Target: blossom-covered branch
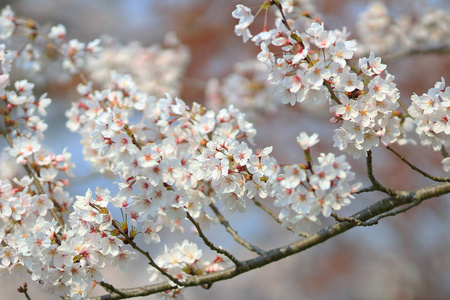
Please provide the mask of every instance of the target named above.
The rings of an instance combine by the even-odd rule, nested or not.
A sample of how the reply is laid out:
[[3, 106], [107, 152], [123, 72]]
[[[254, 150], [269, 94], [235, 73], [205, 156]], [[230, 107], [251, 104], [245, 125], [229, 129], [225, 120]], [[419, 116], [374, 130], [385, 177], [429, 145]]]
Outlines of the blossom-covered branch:
[[[398, 207], [406, 205], [414, 205], [419, 202], [446, 194], [450, 192], [450, 183], [442, 183], [436, 185], [407, 192], [402, 192], [400, 197], [397, 199], [388, 198], [381, 200], [351, 216], [350, 218], [358, 222], [348, 221], [338, 222], [325, 228], [306, 238], [292, 243], [288, 245], [267, 251], [265, 254], [249, 260], [243, 261], [242, 265], [239, 269], [235, 266], [216, 273], [196, 276], [187, 280], [184, 286], [199, 286], [205, 284], [210, 284], [232, 278], [244, 273], [277, 261], [284, 258], [301, 252], [324, 242], [357, 226], [359, 222], [365, 222], [377, 217], [382, 215]], [[156, 284], [143, 287], [128, 289], [121, 289], [121, 292], [127, 295], [127, 298], [149, 295], [168, 290], [174, 288], [167, 284]], [[93, 300], [108, 299], [123, 299], [123, 297], [116, 295], [103, 295], [103, 296], [89, 298]]]

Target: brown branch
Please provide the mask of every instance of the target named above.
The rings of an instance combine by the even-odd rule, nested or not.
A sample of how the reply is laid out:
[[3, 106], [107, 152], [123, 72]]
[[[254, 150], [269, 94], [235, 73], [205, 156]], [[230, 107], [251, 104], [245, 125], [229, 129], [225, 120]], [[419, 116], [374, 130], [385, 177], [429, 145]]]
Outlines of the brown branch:
[[202, 239], [205, 244], [212, 250], [220, 254], [222, 254], [229, 258], [236, 266], [238, 268], [240, 267], [241, 263], [236, 257], [224, 249], [221, 248], [214, 245], [204, 234], [198, 222], [196, 222], [194, 218], [188, 213], [190, 212], [186, 212], [187, 217], [195, 227], [197, 230], [199, 235]]
[[[264, 255], [242, 262], [242, 266], [238, 269], [234, 266], [219, 272], [191, 277], [184, 282], [184, 286], [194, 286], [209, 285], [215, 282], [226, 280], [237, 276], [241, 274], [264, 266], [287, 257], [303, 251], [324, 242], [357, 226], [354, 222], [338, 222], [321, 230], [305, 239], [294, 242], [288, 245], [270, 250]], [[395, 199], [391, 197], [381, 200], [351, 216], [351, 218], [364, 222], [404, 205], [415, 203], [419, 203], [425, 200], [450, 193], [450, 183], [443, 183], [407, 192], [400, 192]], [[136, 288], [122, 289], [121, 292], [125, 293], [128, 298], [144, 296], [177, 288], [167, 283], [160, 283]], [[119, 295], [103, 295], [105, 296], [89, 298], [95, 300], [124, 299]]]
[[433, 176], [429, 174], [415, 166], [405, 158], [389, 146], [388, 146], [385, 148], [389, 150], [393, 153], [401, 160], [409, 166], [410, 168], [424, 176], [434, 181], [439, 182], [450, 182], [450, 178], [439, 177]]
[[248, 242], [238, 235], [237, 231], [231, 228], [230, 224], [229, 223], [214, 204], [210, 204], [209, 207], [213, 210], [214, 214], [218, 217], [219, 221], [225, 228], [228, 233], [233, 237], [235, 241], [250, 251], [251, 251], [258, 254], [259, 255], [263, 255], [267, 252]]

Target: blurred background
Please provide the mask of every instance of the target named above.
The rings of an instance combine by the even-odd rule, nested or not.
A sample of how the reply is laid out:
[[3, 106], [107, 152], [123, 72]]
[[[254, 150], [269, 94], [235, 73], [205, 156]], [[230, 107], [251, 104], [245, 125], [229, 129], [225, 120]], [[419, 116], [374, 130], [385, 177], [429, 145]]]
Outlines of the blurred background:
[[[393, 218], [383, 219], [379, 225], [367, 228], [357, 228], [304, 252], [230, 280], [216, 283], [208, 291], [198, 287], [186, 289], [184, 293], [186, 299], [347, 299], [446, 299], [450, 293], [450, 205], [448, 196], [426, 201], [419, 207]], [[172, 31], [189, 50], [191, 58], [182, 80], [181, 98], [187, 102], [197, 101], [203, 103], [208, 80], [215, 77], [221, 80], [234, 70], [232, 64], [254, 58], [260, 50], [251, 43], [243, 44], [242, 39], [234, 34], [235, 21], [230, 14], [241, 1], [197, 0], [144, 1], [138, 0], [56, 1], [44, 0], [0, 0], [0, 9], [9, 4], [17, 15], [32, 18], [42, 27], [65, 24], [68, 38], [76, 38], [85, 43], [105, 34], [115, 37], [124, 44], [137, 40], [144, 46], [162, 42], [166, 33]], [[276, 111], [256, 113], [254, 120], [257, 131], [256, 141], [258, 148], [274, 145], [274, 155], [281, 164], [303, 162], [303, 155], [294, 139], [300, 131], [319, 133], [321, 142], [314, 151], [339, 153], [332, 145], [333, 126], [328, 123], [329, 115], [317, 114], [301, 107], [279, 106]], [[111, 180], [95, 173], [81, 155], [80, 136], [66, 129], [64, 113], [77, 98], [75, 87], [80, 81], [75, 78], [62, 82], [49, 82], [38, 85], [36, 95], [46, 91], [53, 102], [46, 118], [49, 128], [46, 133], [46, 146], [57, 154], [67, 147], [76, 165], [70, 189], [71, 195], [84, 195], [87, 189], [99, 186], [117, 191]], [[394, 75], [403, 101], [408, 104], [413, 93], [421, 95], [443, 77], [450, 83], [450, 54], [428, 54], [391, 61], [388, 66], [389, 72]], [[249, 203], [245, 219], [240, 215], [227, 215], [232, 226], [245, 238], [264, 249], [271, 249], [295, 241], [296, 237], [279, 226], [253, 204]], [[390, 152], [377, 148], [374, 152], [374, 172], [379, 181], [393, 189], [409, 190], [430, 185], [430, 181], [413, 172]], [[317, 12], [328, 28], [348, 27], [352, 37], [357, 38], [357, 17], [371, 2], [363, 0], [315, 1]], [[426, 9], [450, 9], [449, 0], [425, 0], [419, 1], [401, 0], [385, 0], [393, 18], [403, 15], [419, 18]], [[440, 153], [418, 146], [396, 147], [397, 150], [409, 160], [433, 175], [443, 176]], [[117, 269], [106, 273], [109, 282], [120, 288], [133, 287], [148, 284], [148, 276], [142, 267], [143, 261], [134, 261], [126, 274]], [[44, 292], [28, 278], [0, 279], [1, 299], [22, 299], [23, 295], [17, 293], [17, 287], [27, 281], [32, 299], [58, 299]], [[218, 224], [207, 232], [213, 242], [224, 247], [241, 259], [253, 258], [251, 254], [234, 242]], [[155, 257], [162, 253], [164, 243], [171, 246], [187, 237], [201, 244], [197, 237], [189, 232], [182, 236], [164, 230], [161, 237], [163, 242], [148, 249]], [[381, 199], [384, 195], [372, 193], [358, 196], [350, 206], [339, 212], [339, 216], [347, 216]], [[355, 160], [348, 158], [358, 179], [368, 186], [364, 159]], [[257, 6], [261, 1], [251, 0], [242, 3], [249, 6]], [[252, 28], [262, 28], [262, 16]], [[214, 258], [214, 254], [204, 248], [204, 256]], [[91, 295], [100, 295], [104, 292], [97, 287]], [[324, 220], [324, 225], [332, 224], [330, 220]], [[154, 299], [155, 295], [141, 298]], [[270, 200], [265, 200], [265, 204], [270, 206]]]

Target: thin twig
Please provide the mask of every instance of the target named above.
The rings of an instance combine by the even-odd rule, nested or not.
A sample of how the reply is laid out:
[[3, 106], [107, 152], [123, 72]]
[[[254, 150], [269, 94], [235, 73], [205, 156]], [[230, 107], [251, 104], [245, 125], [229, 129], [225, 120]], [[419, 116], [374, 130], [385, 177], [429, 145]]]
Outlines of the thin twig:
[[222, 254], [229, 258], [229, 259], [237, 266], [238, 270], [241, 265], [241, 262], [233, 255], [224, 249], [221, 248], [214, 245], [204, 234], [199, 224], [195, 220], [189, 213], [190, 212], [186, 212], [187, 217], [195, 227], [196, 228], [199, 235], [202, 239], [205, 244], [212, 250], [220, 254]]
[[233, 237], [235, 241], [250, 251], [254, 252], [260, 255], [263, 255], [267, 252], [248, 242], [238, 235], [238, 233], [233, 229], [231, 227], [229, 223], [214, 204], [210, 204], [209, 206], [217, 217], [218, 217], [219, 221], [225, 228], [228, 233]]
[[392, 197], [395, 198], [398, 196], [399, 192], [385, 187], [379, 183], [377, 179], [375, 177], [373, 172], [372, 161], [372, 152], [370, 149], [368, 152], [367, 150], [366, 163], [368, 176], [373, 186], [369, 189], [373, 189], [376, 190], [383, 192]]
[[450, 178], [439, 177], [433, 176], [429, 174], [415, 166], [407, 160], [401, 155], [389, 146], [386, 147], [386, 148], [396, 155], [399, 159], [406, 163], [410, 168], [424, 176], [434, 181], [439, 182], [450, 182]]
[[[265, 206], [260, 202], [254, 198], [252, 199], [256, 206], [260, 207], [262, 209], [272, 217], [277, 223], [281, 225], [282, 223], [282, 222], [274, 213], [274, 212]], [[309, 234], [302, 232], [295, 232], [292, 227], [288, 226], [286, 229], [303, 237], [308, 237], [309, 235]]]

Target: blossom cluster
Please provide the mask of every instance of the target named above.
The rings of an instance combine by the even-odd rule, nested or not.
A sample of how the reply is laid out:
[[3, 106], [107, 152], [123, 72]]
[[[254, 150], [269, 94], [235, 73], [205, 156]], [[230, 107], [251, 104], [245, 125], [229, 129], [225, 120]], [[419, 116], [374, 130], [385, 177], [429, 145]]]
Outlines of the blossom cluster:
[[[114, 80], [113, 89], [109, 90], [85, 92], [79, 103], [74, 105], [67, 114], [69, 118], [68, 125], [72, 130], [78, 130], [82, 134], [86, 157], [97, 164], [103, 170], [112, 170], [120, 179], [118, 199], [114, 204], [127, 212], [132, 220], [139, 221], [148, 216], [167, 215], [175, 224], [178, 219], [185, 217], [185, 207], [196, 218], [202, 216], [204, 207], [214, 202], [215, 190], [212, 185], [219, 187], [223, 185], [221, 194], [225, 188], [224, 176], [229, 176], [227, 193], [234, 192], [238, 187], [240, 196], [246, 191], [244, 173], [252, 152], [246, 143], [238, 143], [237, 138], [246, 138], [252, 140], [256, 132], [251, 124], [244, 120], [244, 115], [231, 106], [216, 113], [206, 110], [196, 103], [190, 108], [179, 98], [174, 99], [168, 95], [164, 98], [151, 97], [139, 91], [129, 77], [113, 73]], [[231, 201], [226, 205], [231, 211], [237, 207], [242, 210], [241, 200]], [[140, 121], [133, 125], [131, 121], [138, 117], [136, 113], [140, 113]], [[78, 89], [85, 90], [87, 85]]]
[[[209, 111], [195, 102], [190, 108], [180, 98], [150, 96], [142, 91], [130, 76], [112, 72], [110, 86], [102, 90], [94, 90], [91, 82], [79, 85], [78, 90], [81, 98], [66, 114], [68, 118], [67, 127], [81, 133], [85, 157], [101, 171], [113, 172], [118, 179], [119, 192], [114, 196], [106, 189], [96, 188], [95, 195], [89, 190], [71, 205], [71, 199], [63, 189], [68, 183], [58, 172], [71, 173], [70, 153], [55, 156], [44, 151], [38, 141], [42, 138], [47, 125], [35, 114], [45, 115], [45, 108], [51, 101], [44, 95], [37, 101], [32, 92], [33, 84], [25, 80], [15, 82], [13, 90], [5, 90], [9, 85], [9, 72], [15, 53], [6, 51], [2, 45], [2, 95], [5, 102], [4, 115], [12, 142], [9, 153], [20, 164], [32, 167], [30, 175], [14, 182], [2, 181], [2, 235], [6, 244], [1, 255], [3, 268], [7, 272], [27, 270], [50, 291], [75, 298], [85, 297], [91, 286], [106, 279], [101, 272], [108, 263], [127, 269], [127, 262], [137, 257], [137, 253], [124, 247], [140, 234], [147, 244], [160, 242], [159, 232], [165, 225], [183, 232], [182, 222], [188, 213], [205, 229], [216, 219], [207, 206], [219, 204], [229, 212], [245, 212], [248, 199], [274, 197], [275, 204], [282, 207], [280, 218], [285, 226], [291, 226], [297, 231], [303, 230], [309, 221], [318, 222], [318, 213], [328, 216], [332, 210], [348, 204], [352, 191], [347, 184], [354, 176], [343, 156], [335, 159], [333, 154], [323, 154], [318, 158], [319, 164], [313, 166], [312, 161], [303, 169], [298, 166], [280, 166], [271, 155], [272, 147], [253, 151], [244, 140], [252, 143], [256, 131], [241, 112], [232, 105], [217, 112]], [[223, 267], [223, 258], [210, 264], [199, 261], [201, 252], [194, 243], [184, 241], [156, 259], [157, 264], [178, 278], [183, 279], [198, 272], [215, 272]], [[77, 40], [66, 41], [66, 31], [63, 25], [53, 26], [46, 37], [63, 58], [61, 64], [71, 71], [77, 72], [84, 68], [85, 52], [92, 52], [107, 64], [107, 55], [102, 58], [98, 40], [85, 45]], [[306, 154], [317, 140], [302, 133], [298, 140]], [[297, 205], [293, 195], [301, 191], [308, 191], [307, 204]], [[119, 208], [126, 216], [122, 223], [114, 220], [110, 211], [112, 207]], [[154, 280], [161, 280], [161, 274], [150, 271]], [[335, 197], [323, 198], [324, 191], [330, 191]], [[51, 221], [44, 219], [50, 210], [54, 211]], [[150, 89], [157, 96], [161, 91]], [[171, 77], [166, 88], [175, 80]], [[12, 24], [19, 26], [15, 17]], [[46, 182], [42, 186], [35, 182]]]
[[[43, 283], [47, 290], [74, 298], [83, 298], [95, 284], [104, 280], [102, 270], [109, 262], [126, 270], [128, 261], [136, 258], [136, 253], [124, 248], [138, 234], [142, 235], [146, 243], [160, 243], [159, 232], [165, 224], [184, 230], [178, 221], [185, 218], [187, 209], [201, 223], [208, 223], [213, 219], [202, 211], [203, 207], [215, 199], [200, 192], [185, 190], [203, 179], [193, 176], [202, 163], [189, 162], [190, 156], [184, 134], [194, 130], [202, 132], [191, 143], [204, 147], [207, 141], [200, 137], [207, 134], [215, 127], [215, 117], [209, 112], [204, 117], [204, 108], [196, 105], [191, 116], [199, 121], [191, 128], [178, 126], [173, 133], [165, 129], [170, 123], [182, 120], [187, 108], [181, 100], [163, 99], [148, 96], [140, 91], [129, 75], [112, 74], [112, 88], [100, 92], [91, 90], [92, 83], [78, 87], [82, 100], [67, 113], [69, 119], [68, 126], [73, 130], [80, 129], [88, 141], [86, 157], [93, 160], [102, 169], [115, 171], [121, 180], [119, 193], [111, 197], [109, 190], [97, 188], [94, 195], [89, 189], [84, 197], [77, 196], [75, 203], [62, 188], [69, 183], [57, 171], [69, 173], [73, 166], [70, 162], [70, 154], [55, 156], [44, 151], [39, 143], [47, 126], [36, 113], [43, 115], [50, 100], [44, 95], [37, 101], [32, 93], [33, 84], [25, 80], [15, 82], [14, 90], [5, 90], [9, 85], [9, 73], [13, 60], [21, 60], [21, 53], [8, 51], [1, 45], [2, 88], [0, 96], [5, 103], [4, 117], [11, 143], [9, 153], [19, 163], [31, 169], [29, 175], [11, 184], [8, 180], [2, 181], [2, 236], [6, 246], [1, 254], [4, 274], [24, 270], [30, 272], [33, 279]], [[86, 45], [76, 40], [66, 41], [66, 28], [62, 25], [53, 26], [48, 34], [42, 34], [34, 25], [25, 27], [7, 6], [2, 12], [3, 38], [8, 38], [19, 30], [33, 33], [46, 39], [59, 56], [57, 60], [69, 71], [78, 72], [86, 68], [87, 52], [99, 55], [96, 72], [112, 66], [107, 51], [102, 57], [99, 39]], [[135, 44], [124, 50], [124, 56], [134, 52], [138, 64], [156, 57], [160, 62], [152, 76], [161, 77], [158, 81], [136, 74], [143, 81], [149, 80], [156, 85], [147, 88], [153, 95], [160, 95], [163, 89], [178, 94], [179, 78], [188, 58], [187, 50], [172, 36], [167, 36], [166, 49], [156, 46], [145, 49]], [[253, 128], [238, 111], [230, 107], [230, 114], [226, 109], [220, 117], [225, 124], [220, 134], [239, 134], [250, 139], [256, 134]], [[128, 221], [119, 222], [113, 219], [108, 204], [125, 211]], [[29, 63], [35, 63], [39, 53], [36, 49], [36, 55], [26, 57]], [[130, 125], [138, 113], [143, 120], [135, 126]], [[50, 210], [54, 210], [52, 222], [44, 219]], [[123, 168], [133, 161], [137, 169]], [[117, 47], [111, 46], [110, 52], [117, 52]], [[11, 30], [5, 25], [10, 20]], [[120, 62], [116, 62], [115, 67], [120, 69]], [[177, 129], [182, 136], [176, 138]], [[111, 149], [105, 149], [108, 143]], [[99, 77], [98, 73], [90, 76]]]
[[361, 187], [361, 183], [357, 183], [351, 186], [350, 183], [356, 175], [350, 171], [351, 166], [345, 159], [344, 155], [337, 157], [331, 153], [326, 154], [322, 153], [317, 159], [317, 163], [310, 160], [310, 148], [318, 142], [318, 138], [317, 134], [310, 136], [302, 132], [297, 139], [299, 144], [303, 149], [308, 161], [308, 165], [288, 165], [283, 167], [280, 176], [274, 183], [274, 193], [276, 197], [274, 205], [281, 208], [279, 216], [283, 226], [288, 226], [297, 232], [309, 227], [312, 223], [320, 223], [319, 215], [321, 214], [325, 217], [329, 217], [333, 210], [339, 210], [343, 207], [349, 205], [354, 197], [352, 194]]
[[[414, 124], [416, 132], [422, 145], [432, 147], [434, 151], [439, 151], [450, 144], [450, 126], [449, 122], [450, 118], [449, 112], [450, 102], [450, 87], [445, 87], [445, 80], [443, 77], [440, 81], [435, 83], [434, 87], [429, 89], [428, 91], [421, 96], [414, 94], [411, 98], [412, 102], [408, 109], [409, 116], [405, 119], [411, 119], [410, 123]], [[450, 158], [447, 157], [442, 160], [445, 172], [450, 172]]]
[[425, 93], [421, 96], [414, 94], [411, 98], [412, 102], [408, 110], [409, 115], [413, 118], [416, 125], [416, 133], [418, 134], [421, 144], [427, 146], [431, 146], [436, 151], [440, 151], [441, 147], [450, 145], [450, 126], [449, 121], [450, 117], [448, 113], [450, 105], [450, 87], [446, 87], [444, 77], [440, 82], [436, 82], [436, 84]]
[[[71, 155], [65, 151], [60, 155], [56, 155], [46, 152], [42, 147], [40, 141], [44, 138], [44, 133], [48, 126], [41, 117], [46, 115], [46, 108], [52, 102], [45, 93], [38, 98], [36, 98], [33, 93], [34, 84], [24, 80], [19, 80], [13, 83], [13, 88], [9, 89], [10, 83], [10, 73], [12, 60], [16, 52], [6, 50], [5, 44], [0, 44], [0, 76], [2, 83], [0, 86], [0, 94], [2, 106], [0, 114], [6, 127], [2, 129], [2, 133], [8, 141], [9, 145], [8, 153], [16, 159], [17, 164], [22, 165], [31, 165], [35, 170], [41, 181], [57, 186], [66, 183], [57, 180], [59, 172], [64, 172], [70, 175], [73, 165], [70, 161]], [[29, 185], [33, 178], [31, 177], [25, 181], [20, 184], [24, 186]]]
[[[309, 225], [308, 221], [318, 223], [318, 213], [329, 216], [330, 212], [350, 203], [351, 195], [358, 187], [351, 188], [348, 183], [354, 176], [343, 156], [335, 158], [333, 154], [323, 154], [318, 158], [319, 164], [309, 167], [310, 174], [297, 166], [283, 167], [284, 174], [274, 158], [269, 156], [272, 147], [254, 151], [244, 142], [238, 139], [246, 138], [251, 141], [256, 132], [239, 111], [231, 106], [216, 113], [208, 110], [195, 103], [189, 108], [180, 98], [167, 97], [158, 99], [140, 92], [128, 76], [112, 73], [113, 83], [110, 89], [95, 92], [88, 86], [79, 86], [82, 97], [68, 112], [68, 127], [82, 134], [87, 156], [101, 168], [112, 171], [120, 180], [118, 193], [108, 199], [109, 203], [123, 211], [136, 232], [142, 232], [147, 243], [161, 241], [157, 233], [164, 223], [177, 230], [188, 212], [205, 230], [214, 218], [208, 210], [208, 206], [219, 201], [222, 207], [230, 212], [245, 212], [247, 200], [257, 197], [264, 198], [271, 196], [276, 197], [275, 204], [284, 207], [280, 216], [284, 226], [292, 226], [295, 231], [301, 231]], [[168, 270], [170, 274], [185, 278], [186, 274], [181, 271], [186, 267], [177, 256], [183, 254], [176, 248], [157, 259], [158, 264]], [[315, 138], [301, 134], [298, 141], [306, 151], [314, 144]], [[303, 205], [293, 204], [301, 201], [301, 192], [309, 193]], [[84, 211], [95, 213], [94, 205], [85, 205]], [[330, 192], [330, 196], [325, 196], [325, 192]]]
[[63, 82], [69, 80], [74, 73], [86, 72], [92, 81], [105, 86], [109, 81], [109, 74], [110, 70], [132, 75], [135, 81], [143, 91], [156, 96], [162, 96], [167, 93], [177, 96], [182, 86], [181, 78], [190, 59], [189, 50], [178, 39], [173, 32], [167, 34], [162, 45], [154, 44], [149, 47], [144, 47], [138, 43], [134, 42], [124, 45], [112, 38], [106, 36], [87, 43], [83, 43], [76, 39], [67, 39], [67, 34], [65, 26], [61, 24], [51, 27], [48, 32], [43, 32], [33, 23], [15, 16], [10, 7], [6, 6], [2, 11], [0, 18], [0, 39], [9, 40], [14, 33], [30, 37], [29, 41], [17, 52], [16, 65], [25, 71], [21, 75], [43, 84], [45, 80]]
[[[0, 183], [1, 188], [0, 207], [0, 234], [3, 246], [0, 252], [2, 274], [20, 275], [28, 272], [49, 291], [60, 295], [70, 296], [74, 299], [84, 298], [95, 284], [104, 280], [101, 270], [108, 264], [117, 265], [126, 270], [128, 262], [137, 257], [137, 253], [125, 249], [127, 229], [119, 226], [112, 216], [107, 206], [110, 202], [109, 190], [97, 188], [95, 197], [89, 189], [84, 197], [78, 196], [74, 204], [65, 189], [69, 181], [63, 178], [62, 173], [70, 175], [73, 165], [70, 161], [71, 155], [65, 151], [60, 155], [55, 155], [44, 150], [40, 142], [48, 125], [39, 117], [46, 115], [46, 108], [50, 103], [50, 99], [44, 94], [37, 100], [33, 93], [34, 84], [24, 80], [17, 81], [9, 89], [11, 66], [13, 62], [23, 63], [22, 59], [26, 58], [28, 64], [34, 64], [36, 72], [40, 69], [37, 60], [40, 53], [28, 44], [17, 52], [6, 50], [6, 45], [0, 44], [0, 87], [1, 107], [0, 112], [5, 125], [2, 129], [2, 134], [10, 144], [8, 154], [16, 159], [17, 164], [24, 166], [29, 174], [12, 180], [2, 179]], [[50, 48], [57, 51], [59, 64], [72, 72], [79, 72], [84, 65], [87, 53], [97, 54], [100, 50], [99, 39], [86, 45], [76, 40], [66, 41], [66, 31], [63, 25], [53, 26], [49, 33], [44, 35], [38, 31], [35, 25], [24, 24], [21, 19], [16, 17], [10, 8], [6, 7], [2, 12], [0, 19], [2, 38], [7, 39], [13, 34], [22, 31], [39, 35], [50, 43]], [[148, 220], [141, 228], [146, 242], [160, 242], [157, 233], [162, 227]], [[29, 49], [34, 56], [23, 56]], [[47, 221], [50, 210], [52, 219]]]
[[[372, 52], [368, 58], [360, 58], [357, 67], [349, 65], [348, 61], [352, 58], [357, 48], [357, 43], [353, 40], [347, 40], [348, 34], [347, 30], [326, 30], [323, 23], [312, 22], [306, 30], [301, 32], [289, 24], [294, 23], [281, 17], [276, 20], [276, 28], [256, 34], [251, 40], [262, 49], [256, 58], [266, 64], [270, 71], [269, 78], [270, 82], [276, 86], [275, 95], [284, 103], [293, 105], [298, 102], [305, 102], [315, 105], [326, 102], [330, 104], [330, 110], [334, 115], [332, 122], [341, 124], [340, 128], [336, 129], [334, 137], [335, 145], [341, 150], [345, 150], [355, 158], [381, 143], [388, 145], [396, 141], [400, 135], [398, 128], [399, 120], [393, 112], [399, 106], [397, 102], [399, 95], [398, 90], [393, 82], [394, 76], [388, 73], [384, 64]], [[238, 4], [233, 16], [239, 19], [239, 24], [249, 26], [253, 20], [250, 8]], [[273, 51], [274, 46], [280, 53]], [[241, 31], [235, 31], [240, 36]]]

